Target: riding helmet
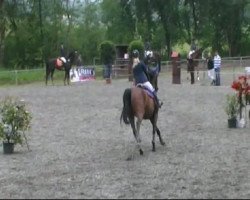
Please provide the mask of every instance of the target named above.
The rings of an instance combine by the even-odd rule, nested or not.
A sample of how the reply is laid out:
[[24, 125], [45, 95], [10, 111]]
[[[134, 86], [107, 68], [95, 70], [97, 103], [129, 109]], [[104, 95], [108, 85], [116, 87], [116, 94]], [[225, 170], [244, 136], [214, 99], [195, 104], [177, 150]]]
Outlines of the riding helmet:
[[132, 56], [132, 57], [136, 58], [139, 57], [139, 52], [136, 48], [134, 51], [133, 49]]

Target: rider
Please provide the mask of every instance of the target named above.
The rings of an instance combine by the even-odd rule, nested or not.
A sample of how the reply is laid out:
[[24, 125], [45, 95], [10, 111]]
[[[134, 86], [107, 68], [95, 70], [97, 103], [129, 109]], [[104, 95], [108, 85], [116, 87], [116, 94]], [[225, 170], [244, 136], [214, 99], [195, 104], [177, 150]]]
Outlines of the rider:
[[133, 73], [135, 85], [136, 85], [140, 84], [144, 86], [151, 91], [155, 98], [158, 108], [162, 108], [161, 107], [163, 103], [159, 101], [158, 97], [157, 96], [156, 91], [152, 85], [149, 81], [147, 72], [147, 68], [145, 64], [139, 60], [139, 51], [137, 50], [133, 50], [132, 54], [133, 62]]
[[65, 64], [67, 62], [66, 59], [66, 55], [64, 47], [64, 45], [65, 44], [61, 43], [60, 48], [60, 55], [59, 59]]
[[195, 43], [195, 39], [192, 39], [192, 40], [189, 53], [188, 58], [191, 59], [191, 55], [197, 50], [197, 47]]

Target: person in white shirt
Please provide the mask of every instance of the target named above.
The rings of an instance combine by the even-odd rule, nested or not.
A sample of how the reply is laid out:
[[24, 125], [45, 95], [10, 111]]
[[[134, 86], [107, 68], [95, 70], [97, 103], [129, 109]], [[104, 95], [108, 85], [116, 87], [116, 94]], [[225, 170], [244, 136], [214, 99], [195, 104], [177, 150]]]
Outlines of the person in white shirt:
[[215, 84], [216, 86], [220, 86], [221, 82], [220, 84], [220, 78], [221, 62], [221, 58], [218, 53], [218, 51], [215, 51], [214, 59], [214, 63], [215, 79]]

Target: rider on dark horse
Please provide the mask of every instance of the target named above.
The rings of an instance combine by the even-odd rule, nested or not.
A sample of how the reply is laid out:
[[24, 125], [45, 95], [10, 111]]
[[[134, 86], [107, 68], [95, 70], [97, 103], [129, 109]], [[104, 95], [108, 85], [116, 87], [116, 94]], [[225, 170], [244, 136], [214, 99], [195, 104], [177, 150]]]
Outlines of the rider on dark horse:
[[157, 96], [156, 91], [152, 85], [149, 81], [147, 70], [147, 68], [145, 64], [139, 60], [139, 52], [138, 50], [134, 50], [132, 53], [133, 63], [133, 72], [134, 82], [137, 87], [137, 85], [141, 85], [143, 86], [150, 91], [153, 95], [156, 102], [157, 107], [160, 109], [163, 103], [159, 101], [159, 100]]
[[60, 50], [60, 58], [59, 56], [56, 60], [55, 67], [59, 70], [63, 70], [63, 68], [64, 64], [65, 64], [67, 63], [65, 50], [64, 47], [63, 43], [61, 43]]

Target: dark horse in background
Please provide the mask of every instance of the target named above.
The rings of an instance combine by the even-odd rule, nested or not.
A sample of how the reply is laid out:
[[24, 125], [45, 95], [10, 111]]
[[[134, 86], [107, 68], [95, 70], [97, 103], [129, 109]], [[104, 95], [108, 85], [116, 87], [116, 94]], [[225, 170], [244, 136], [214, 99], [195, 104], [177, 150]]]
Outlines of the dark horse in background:
[[[71, 51], [66, 57], [66, 62], [61, 61], [60, 58], [53, 58], [46, 61], [46, 73], [45, 82], [47, 86], [49, 75], [50, 77], [53, 85], [54, 85], [53, 81], [53, 77], [55, 69], [57, 69], [61, 71], [65, 71], [64, 81], [64, 85], [66, 85], [66, 82], [69, 86], [70, 78], [70, 70], [71, 68], [78, 56], [77, 55], [77, 51], [73, 50], [75, 51]], [[58, 62], [62, 63], [61, 64], [59, 67]]]
[[153, 51], [152, 54], [153, 52], [152, 56], [146, 57], [144, 61], [148, 69], [148, 76], [149, 80], [154, 87], [157, 92], [158, 90], [158, 76], [161, 70], [161, 57], [159, 53], [160, 52]]
[[[137, 86], [134, 87], [125, 89], [123, 96], [123, 107], [122, 112], [120, 117], [120, 121], [121, 123], [122, 119], [125, 124], [130, 124], [136, 141], [137, 142], [137, 146], [141, 156], [143, 152], [140, 146], [141, 141], [140, 134], [140, 127], [143, 119], [148, 120], [151, 122], [153, 128], [152, 147], [152, 151], [155, 151], [155, 132], [158, 135], [161, 145], [166, 145], [161, 136], [161, 132], [157, 126], [158, 112], [159, 109], [155, 102], [155, 100], [147, 89]], [[151, 76], [150, 81], [154, 88], [155, 87], [158, 79], [158, 73], [152, 73]], [[158, 64], [156, 70], [159, 71], [158, 67], [160, 66]], [[135, 122], [135, 118], [137, 118], [136, 125]]]
[[195, 82], [194, 74], [195, 72], [195, 68], [197, 71], [197, 78], [199, 81], [199, 68], [198, 70], [199, 63], [198, 59], [201, 58], [203, 49], [201, 48], [197, 50], [190, 55], [190, 59], [188, 56], [187, 61], [187, 71], [190, 72], [191, 80], [191, 84], [194, 84]]

